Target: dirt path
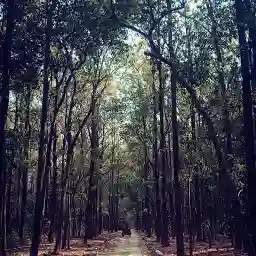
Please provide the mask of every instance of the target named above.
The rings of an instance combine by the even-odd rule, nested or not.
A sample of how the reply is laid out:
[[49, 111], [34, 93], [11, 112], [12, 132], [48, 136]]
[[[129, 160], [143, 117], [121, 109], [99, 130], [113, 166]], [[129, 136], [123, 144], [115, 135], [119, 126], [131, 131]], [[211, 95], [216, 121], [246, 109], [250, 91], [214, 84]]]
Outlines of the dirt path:
[[[106, 233], [100, 236], [99, 236], [97, 240], [88, 241], [88, 244], [90, 244], [90, 247], [85, 248], [83, 244], [81, 239], [71, 239], [71, 250], [66, 251], [62, 249], [61, 254], [63, 256], [152, 256], [147, 249], [145, 242], [141, 237], [136, 231], [132, 231], [131, 237], [127, 236], [122, 237], [121, 232], [111, 233], [112, 234]], [[6, 255], [12, 256], [17, 255], [25, 256], [29, 256], [29, 246], [14, 249]], [[52, 249], [53, 244], [45, 244], [41, 246], [39, 255], [51, 255]], [[104, 244], [104, 238], [108, 237], [109, 241]]]
[[150, 254], [148, 251], [144, 242], [136, 231], [132, 231], [132, 233], [131, 237], [127, 236], [121, 237], [116, 237], [112, 242], [110, 248], [107, 249], [103, 252], [98, 253], [99, 256], [150, 256]]

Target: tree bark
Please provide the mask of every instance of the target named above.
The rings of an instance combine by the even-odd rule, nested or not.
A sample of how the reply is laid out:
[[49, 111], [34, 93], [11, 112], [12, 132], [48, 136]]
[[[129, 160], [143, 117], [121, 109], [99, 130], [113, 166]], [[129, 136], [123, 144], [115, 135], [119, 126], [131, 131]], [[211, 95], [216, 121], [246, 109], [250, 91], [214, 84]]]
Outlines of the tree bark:
[[157, 147], [158, 149], [158, 145], [157, 133], [158, 135], [157, 129], [158, 131], [157, 124], [157, 104], [155, 80], [155, 65], [152, 57], [151, 63], [152, 61], [152, 84], [153, 104], [153, 168], [155, 191], [155, 198], [156, 196], [155, 203], [156, 210], [155, 219], [155, 229], [157, 240], [158, 241], [160, 241], [160, 237], [161, 229], [160, 231], [161, 219], [161, 209], [160, 211], [161, 204], [159, 192], [159, 183], [158, 154]]
[[13, 167], [11, 167], [10, 169], [9, 167], [8, 178], [8, 182], [7, 195], [6, 212], [6, 217], [7, 215], [6, 221], [6, 225], [7, 233], [8, 235], [11, 231], [11, 218], [12, 214], [11, 209], [11, 195], [12, 187], [13, 171]]
[[1, 188], [0, 195], [0, 219], [1, 227], [0, 236], [1, 240], [0, 245], [0, 251], [2, 256], [6, 256], [6, 218], [5, 195], [5, 191], [6, 183], [5, 185], [6, 173], [5, 152], [6, 130], [5, 132], [6, 125], [7, 115], [9, 103], [9, 98], [10, 68], [11, 50], [13, 39], [13, 35], [14, 27], [15, 23], [13, 15], [14, 11], [14, 0], [8, 0], [7, 3], [6, 29], [5, 35], [3, 41], [1, 59], [2, 57], [2, 86], [0, 92], [1, 99], [0, 104], [0, 190]]
[[145, 192], [145, 198], [144, 196], [145, 204], [145, 213], [146, 217], [145, 222], [145, 228], [147, 237], [151, 237], [151, 231], [152, 225], [151, 220], [151, 216], [150, 197], [150, 191], [148, 183], [149, 175], [149, 169], [147, 144], [146, 139], [147, 139], [146, 134], [147, 134], [146, 125], [146, 121], [145, 116], [142, 116], [143, 135], [144, 158], [144, 167], [143, 165], [144, 173], [144, 180], [145, 186], [144, 184]]
[[[206, 5], [208, 10], [208, 14], [211, 20], [212, 26], [212, 30], [213, 44], [217, 58], [217, 68], [218, 78], [220, 86], [220, 97], [223, 104], [222, 105], [222, 121], [225, 134], [225, 146], [224, 151], [228, 166], [227, 166], [230, 172], [232, 172], [233, 165], [232, 154], [233, 153], [232, 146], [232, 136], [231, 127], [228, 108], [228, 101], [227, 92], [226, 94], [227, 87], [225, 82], [224, 71], [224, 64], [222, 54], [220, 47], [219, 38], [217, 30], [217, 23], [214, 14], [214, 12], [211, 0], [207, 0]], [[234, 230], [237, 242], [235, 246], [241, 249], [241, 242], [239, 242], [239, 239], [240, 235], [236, 232], [240, 232], [236, 229]]]
[[162, 71], [161, 62], [158, 62], [157, 65], [158, 72], [159, 86], [159, 101], [160, 123], [160, 149], [159, 147], [161, 158], [161, 170], [162, 170], [161, 174], [162, 178], [161, 191], [161, 197], [162, 201], [161, 206], [162, 215], [161, 230], [161, 242], [162, 246], [169, 246], [169, 234], [168, 227], [169, 223], [168, 218], [167, 197], [166, 192], [166, 143], [165, 139], [164, 122], [164, 82], [162, 78]]
[[182, 201], [183, 203], [182, 196], [181, 187], [179, 177], [180, 166], [179, 153], [178, 127], [177, 116], [176, 90], [176, 79], [174, 75], [175, 74], [172, 74], [171, 82], [172, 104], [172, 119], [173, 141], [173, 156], [174, 178], [174, 187], [175, 205], [175, 209], [176, 213], [175, 217], [176, 223], [175, 229], [176, 233], [177, 253], [178, 256], [184, 256], [184, 241], [183, 234], [182, 213]]
[[[67, 144], [66, 146], [67, 142], [66, 141], [67, 139], [65, 135], [63, 135], [62, 148], [62, 165], [61, 170], [62, 168], [61, 177], [61, 186], [60, 191], [61, 189], [60, 197], [60, 201], [58, 206], [57, 209], [56, 227], [55, 233], [56, 239], [54, 249], [54, 254], [58, 254], [60, 249], [62, 229], [62, 223], [63, 219], [62, 218], [63, 202], [62, 197], [63, 199], [64, 184], [65, 168], [65, 155]], [[67, 119], [67, 104], [66, 104], [65, 123], [64, 121], [66, 127]], [[67, 165], [69, 163], [67, 162], [66, 162]]]
[[245, 160], [247, 172], [247, 186], [248, 208], [248, 225], [251, 235], [252, 235], [253, 251], [248, 252], [249, 256], [256, 254], [256, 208], [255, 185], [256, 180], [255, 163], [255, 151], [254, 140], [251, 139], [254, 137], [253, 125], [252, 102], [250, 74], [249, 57], [248, 44], [246, 38], [246, 31], [245, 27], [243, 14], [244, 10], [244, 6], [242, 0], [236, 0], [235, 3], [236, 14], [238, 33], [239, 39], [239, 43], [241, 62], [241, 71], [243, 80], [242, 85], [243, 114], [244, 122], [244, 132], [245, 154]]
[[[91, 128], [91, 146], [90, 173], [89, 182], [88, 195], [88, 199], [87, 206], [85, 212], [85, 232], [84, 241], [87, 241], [88, 238], [93, 238], [94, 235], [93, 230], [95, 230], [94, 223], [93, 224], [94, 217], [93, 219], [94, 208], [97, 198], [96, 193], [97, 187], [97, 183], [93, 180], [95, 179], [94, 175], [98, 173], [99, 157], [99, 148], [98, 129], [97, 125], [98, 126], [96, 118], [97, 118], [97, 112], [96, 108], [97, 108], [96, 104], [94, 103], [92, 107]], [[93, 88], [92, 98], [95, 98], [96, 88]]]
[[[173, 163], [174, 183], [174, 187], [175, 209], [175, 228], [176, 236], [177, 256], [184, 256], [185, 253], [184, 248], [184, 239], [183, 235], [184, 229], [182, 221], [182, 203], [183, 201], [181, 187], [179, 177], [180, 168], [179, 149], [178, 121], [177, 120], [177, 77], [171, 68], [171, 90], [172, 112], [172, 122], [173, 144]], [[168, 45], [171, 59], [172, 57], [172, 48], [173, 38], [172, 34], [173, 24], [171, 11], [168, 17], [168, 23], [169, 27], [168, 34]], [[167, 7], [169, 11], [172, 9], [172, 5], [171, 1], [167, 0]]]
[[45, 179], [44, 175], [45, 155], [44, 157], [45, 151], [45, 133], [48, 110], [48, 105], [49, 87], [50, 87], [48, 78], [49, 74], [50, 58], [50, 51], [52, 28], [53, 19], [52, 17], [58, 0], [53, 0], [50, 7], [48, 6], [49, 2], [47, 0], [46, 3], [47, 22], [45, 32], [46, 35], [44, 53], [44, 83], [43, 90], [42, 109], [41, 113], [39, 142], [38, 161], [38, 166], [36, 186], [37, 186], [36, 195], [36, 201], [33, 227], [32, 240], [30, 252], [30, 256], [37, 256], [40, 242], [41, 238], [41, 227], [42, 215], [44, 204], [44, 191], [43, 184]]
[[30, 85], [27, 85], [26, 103], [25, 120], [25, 128], [24, 149], [24, 167], [22, 175], [22, 197], [21, 216], [19, 230], [19, 235], [21, 240], [23, 241], [24, 237], [24, 227], [26, 212], [27, 199], [28, 181], [28, 171], [29, 157], [30, 137], [30, 110], [31, 90]]
[[53, 168], [52, 187], [51, 199], [50, 216], [50, 230], [48, 236], [48, 240], [51, 244], [53, 241], [53, 236], [55, 224], [55, 216], [57, 209], [57, 176], [58, 178], [57, 169], [58, 171], [57, 164], [57, 143], [58, 137], [57, 135], [56, 124], [54, 129], [53, 136], [53, 143], [52, 150]]

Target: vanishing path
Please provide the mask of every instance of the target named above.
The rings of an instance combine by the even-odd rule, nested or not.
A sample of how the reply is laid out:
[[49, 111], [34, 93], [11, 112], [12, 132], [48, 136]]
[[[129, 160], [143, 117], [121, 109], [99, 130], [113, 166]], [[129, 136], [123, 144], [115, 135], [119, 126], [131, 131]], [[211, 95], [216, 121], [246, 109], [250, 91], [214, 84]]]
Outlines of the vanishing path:
[[109, 249], [108, 249], [103, 252], [101, 252], [97, 255], [102, 256], [150, 256], [150, 254], [148, 251], [144, 242], [136, 231], [132, 231], [132, 233], [131, 237], [127, 236], [121, 237], [117, 237], [113, 240], [111, 245]]

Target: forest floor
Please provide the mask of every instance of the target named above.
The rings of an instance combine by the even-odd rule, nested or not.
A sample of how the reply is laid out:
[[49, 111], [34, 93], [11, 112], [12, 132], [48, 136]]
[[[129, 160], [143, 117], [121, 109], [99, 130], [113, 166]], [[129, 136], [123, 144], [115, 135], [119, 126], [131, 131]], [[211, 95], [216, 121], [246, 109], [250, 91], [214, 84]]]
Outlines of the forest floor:
[[[170, 246], [164, 248], [158, 243], [157, 243], [155, 238], [146, 238], [143, 234], [133, 231], [131, 237], [127, 236], [122, 237], [121, 232], [109, 233], [105, 232], [94, 240], [88, 240], [88, 247], [85, 247], [81, 239], [71, 239], [71, 250], [66, 251], [64, 250], [61, 251], [61, 256], [176, 256], [176, 244], [174, 239], [170, 239]], [[202, 256], [225, 256], [242, 255], [234, 252], [234, 250], [228, 241], [220, 239], [212, 245], [210, 250], [208, 243], [195, 243], [194, 248], [193, 255]], [[29, 256], [29, 247], [22, 246], [24, 247], [18, 247], [9, 251], [7, 255], [10, 256]], [[53, 244], [41, 244], [39, 255], [51, 255]], [[188, 256], [188, 251], [189, 245], [185, 238], [185, 248]]]
[[[146, 245], [140, 234], [134, 231], [132, 233], [132, 237], [126, 236], [123, 237], [120, 231], [112, 233], [104, 232], [94, 240], [88, 240], [88, 247], [85, 247], [81, 238], [71, 240], [71, 250], [62, 250], [60, 255], [63, 256], [150, 256], [151, 254]], [[7, 256], [29, 256], [29, 246], [18, 246], [8, 251]], [[46, 255], [50, 255], [53, 250], [54, 244], [46, 244], [41, 244], [39, 252], [40, 256]]]
[[[103, 232], [103, 233], [93, 240], [87, 240], [88, 246], [89, 247], [85, 247], [83, 243], [83, 239], [79, 238], [77, 238], [71, 239], [71, 249], [69, 250], [62, 250], [60, 255], [63, 256], [80, 256], [89, 255], [91, 256], [98, 255], [97, 253], [101, 252], [105, 250], [107, 245], [111, 243], [109, 242], [122, 234], [118, 232], [117, 233], [113, 233]], [[30, 246], [17, 246], [17, 247], [7, 250], [7, 256], [29, 256], [29, 254]], [[54, 244], [46, 243], [42, 243], [40, 246], [39, 252], [39, 256], [47, 255], [51, 255], [52, 252], [54, 247]]]
[[[193, 255], [200, 256], [231, 256], [235, 255], [244, 256], [246, 255], [240, 252], [242, 251], [235, 251], [233, 247], [231, 245], [230, 241], [223, 236], [218, 236], [216, 240], [212, 243], [211, 248], [210, 248], [208, 243], [204, 242], [194, 242], [193, 247]], [[176, 254], [176, 240], [174, 239], [170, 239], [170, 245], [167, 247], [162, 247], [159, 242], [156, 241], [156, 238], [148, 238], [143, 235], [143, 239], [148, 249], [151, 253], [151, 256], [175, 256]], [[185, 251], [185, 255], [189, 255], [189, 242], [188, 237], [185, 237], [184, 242]]]

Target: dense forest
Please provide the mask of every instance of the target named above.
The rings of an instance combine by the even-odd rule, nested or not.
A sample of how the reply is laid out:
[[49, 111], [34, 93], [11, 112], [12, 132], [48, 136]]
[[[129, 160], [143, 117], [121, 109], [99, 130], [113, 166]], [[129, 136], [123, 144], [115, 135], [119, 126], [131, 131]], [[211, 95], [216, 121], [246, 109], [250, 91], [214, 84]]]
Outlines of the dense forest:
[[52, 252], [58, 255], [62, 249], [70, 249], [70, 239], [77, 236], [87, 247], [87, 241], [97, 237], [104, 229], [114, 233], [119, 230], [122, 221], [129, 221], [144, 237], [154, 237], [164, 247], [168, 247], [171, 239], [176, 239], [177, 256], [192, 255], [196, 242], [205, 241], [210, 248], [219, 235], [225, 236], [236, 250], [251, 256], [256, 256], [256, 171], [255, 167], [256, 105], [256, 2], [252, 0], [123, 0], [32, 0], [2, 0], [0, 4], [0, 212], [0, 256], [7, 256], [9, 250], [18, 244], [30, 246], [30, 256], [38, 256], [40, 243], [53, 243]]

